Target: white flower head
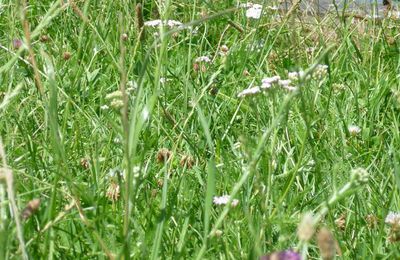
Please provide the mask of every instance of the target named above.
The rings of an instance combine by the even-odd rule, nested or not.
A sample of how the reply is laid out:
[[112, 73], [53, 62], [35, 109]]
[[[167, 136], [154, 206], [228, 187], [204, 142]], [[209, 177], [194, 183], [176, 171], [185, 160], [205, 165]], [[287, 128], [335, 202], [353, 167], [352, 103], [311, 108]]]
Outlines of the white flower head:
[[262, 79], [262, 84], [269, 84], [278, 83], [279, 79], [280, 81], [280, 76], [276, 75], [278, 76], [275, 76], [269, 77]]
[[[225, 195], [221, 196], [215, 196], [213, 199], [213, 203], [216, 205], [226, 205], [228, 202], [230, 198], [230, 196], [228, 195]], [[235, 199], [233, 199], [231, 203], [232, 208], [233, 207], [235, 207], [239, 204], [239, 200]]]
[[196, 63], [202, 62], [209, 63], [211, 62], [211, 59], [207, 56], [200, 56], [201, 57], [197, 57], [195, 60]]
[[389, 212], [385, 219], [385, 223], [390, 225], [393, 226], [400, 226], [400, 213], [390, 212]]
[[103, 105], [99, 108], [102, 110], [108, 110], [109, 108], [109, 106], [107, 105]]
[[255, 95], [261, 92], [261, 90], [259, 86], [254, 86], [256, 87], [252, 87], [244, 90], [238, 94], [238, 96], [239, 98], [249, 96]]
[[249, 18], [256, 19], [260, 19], [262, 14], [262, 6], [257, 4], [254, 4], [254, 5], [246, 10], [246, 17]]
[[361, 128], [355, 125], [350, 125], [348, 128], [348, 130], [350, 134], [350, 135], [355, 136], [356, 136], [361, 132]]
[[181, 22], [174, 20], [169, 20], [163, 21], [159, 19], [155, 20], [147, 21], [143, 24], [146, 26], [153, 27], [158, 27], [164, 25], [164, 26], [166, 25], [171, 28], [175, 27], [179, 27], [183, 25]]
[[315, 70], [313, 75], [314, 79], [320, 80], [324, 78], [327, 75], [328, 71], [328, 67], [329, 66], [320, 64], [316, 66]]

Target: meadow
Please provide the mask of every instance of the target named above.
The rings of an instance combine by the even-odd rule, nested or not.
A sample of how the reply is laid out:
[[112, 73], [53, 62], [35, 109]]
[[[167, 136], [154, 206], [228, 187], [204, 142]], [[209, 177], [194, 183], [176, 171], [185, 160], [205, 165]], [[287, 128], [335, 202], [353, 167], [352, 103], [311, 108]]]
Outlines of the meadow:
[[383, 17], [347, 13], [335, 10], [320, 16], [306, 15], [295, 6], [282, 11], [276, 1], [196, 0], [115, 1], [103, 0], [0, 0], [0, 259], [400, 259], [400, 89], [399, 20], [395, 12], [388, 11]]

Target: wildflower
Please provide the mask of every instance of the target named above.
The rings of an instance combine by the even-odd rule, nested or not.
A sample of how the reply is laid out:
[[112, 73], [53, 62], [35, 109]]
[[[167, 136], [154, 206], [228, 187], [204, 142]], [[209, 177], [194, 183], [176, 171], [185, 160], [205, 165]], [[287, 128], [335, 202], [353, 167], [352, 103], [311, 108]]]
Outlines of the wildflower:
[[161, 84], [165, 84], [167, 81], [168, 80], [164, 77], [162, 77], [161, 76], [160, 81]]
[[18, 49], [22, 47], [23, 43], [22, 40], [18, 39], [14, 39], [13, 42], [13, 48], [18, 50]]
[[116, 183], [112, 181], [111, 181], [110, 185], [107, 190], [106, 195], [106, 197], [110, 200], [114, 202], [118, 200], [120, 196], [120, 186]]
[[115, 99], [111, 101], [110, 106], [115, 109], [119, 109], [123, 107], [123, 101], [118, 99]]
[[278, 80], [278, 84], [282, 87], [287, 87], [291, 84], [292, 80], [288, 79], [286, 80]]
[[116, 90], [118, 91], [115, 91], [106, 95], [105, 99], [110, 100], [114, 99], [118, 99], [122, 98], [122, 92], [120, 90]]
[[103, 105], [99, 108], [102, 110], [108, 110], [109, 108], [109, 106], [107, 105]]
[[67, 51], [63, 53], [63, 59], [66, 61], [70, 59], [72, 55], [70, 52]]
[[[298, 81], [305, 77], [305, 72], [301, 70], [299, 71], [289, 72], [288, 74], [288, 78], [293, 81]], [[306, 77], [307, 80], [310, 77]]]
[[368, 182], [369, 177], [369, 173], [363, 168], [356, 168], [351, 171], [351, 180], [356, 184], [362, 184]]
[[226, 45], [222, 45], [220, 48], [220, 55], [223, 56], [227, 56], [229, 51], [229, 47]]
[[157, 155], [157, 159], [158, 163], [164, 163], [171, 157], [172, 153], [171, 151], [166, 148], [162, 148], [158, 151]]
[[254, 86], [256, 87], [252, 87], [244, 90], [238, 94], [238, 96], [239, 98], [249, 96], [255, 95], [261, 92], [261, 90], [259, 86]]
[[266, 255], [260, 257], [260, 260], [301, 260], [301, 256], [298, 253], [291, 250], [286, 250], [284, 251], [274, 252], [270, 254]]
[[317, 243], [320, 250], [321, 258], [325, 260], [328, 260], [333, 259], [336, 253], [336, 242], [333, 235], [330, 230], [325, 227], [321, 228], [317, 235]]
[[260, 19], [260, 18], [262, 14], [262, 5], [258, 4], [253, 4], [249, 3], [243, 7], [249, 8], [246, 11], [246, 17], [249, 18], [256, 19]]
[[164, 187], [163, 186], [163, 181], [164, 183], [163, 179], [158, 179], [157, 182], [157, 186], [160, 188]]
[[312, 237], [315, 231], [314, 226], [315, 220], [314, 222], [314, 217], [312, 213], [306, 213], [303, 217], [298, 227], [297, 234], [300, 240], [305, 241], [309, 241]]
[[278, 83], [280, 79], [280, 76], [276, 75], [278, 76], [275, 76], [269, 77], [262, 79], [262, 84], [269, 84]]
[[355, 125], [350, 125], [348, 128], [348, 130], [351, 136], [353, 136], [353, 137], [358, 135], [361, 131], [361, 128]]
[[175, 27], [179, 27], [182, 26], [182, 23], [178, 21], [174, 20], [169, 20], [163, 21], [159, 19], [155, 20], [153, 20], [144, 22], [145, 27], [146, 26], [153, 27], [157, 27], [162, 25], [166, 25], [171, 28]]
[[385, 219], [385, 223], [391, 225], [391, 226], [395, 226], [400, 227], [400, 213], [390, 212], [389, 213], [386, 217]]
[[196, 63], [204, 62], [209, 63], [211, 62], [211, 59], [207, 56], [200, 56], [201, 57], [197, 57], [195, 60]]
[[40, 206], [41, 200], [37, 198], [28, 202], [25, 208], [22, 210], [21, 217], [23, 220], [27, 220], [29, 218], [34, 214], [36, 213]]
[[200, 67], [198, 63], [193, 63], [193, 69], [196, 73], [197, 72], [200, 70]]
[[[213, 199], [213, 203], [216, 205], [226, 205], [228, 202], [230, 198], [230, 196], [228, 195], [225, 195], [221, 196], [215, 196]], [[239, 204], [239, 200], [235, 199], [233, 199], [231, 203], [232, 208], [233, 207], [235, 207]]]
[[313, 74], [313, 78], [319, 80], [323, 79], [327, 74], [328, 72], [328, 67], [327, 65], [323, 65], [319, 64], [320, 65], [317, 65], [315, 69]]

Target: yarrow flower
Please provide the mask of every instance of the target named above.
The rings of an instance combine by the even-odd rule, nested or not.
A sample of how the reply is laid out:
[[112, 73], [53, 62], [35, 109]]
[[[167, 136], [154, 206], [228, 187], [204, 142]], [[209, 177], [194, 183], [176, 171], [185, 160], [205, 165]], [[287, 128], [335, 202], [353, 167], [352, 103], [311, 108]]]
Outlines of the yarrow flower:
[[358, 185], [360, 184], [367, 183], [369, 179], [369, 174], [367, 170], [363, 168], [356, 168], [351, 171], [351, 179], [354, 183]]
[[[213, 203], [216, 205], [226, 205], [228, 202], [230, 198], [230, 196], [228, 195], [225, 195], [221, 196], [215, 196], [213, 199]], [[233, 199], [231, 203], [232, 208], [233, 207], [235, 207], [239, 204], [239, 200], [235, 199]]]
[[313, 74], [313, 78], [317, 80], [321, 80], [322, 79], [327, 75], [328, 71], [328, 66], [326, 65], [319, 64], [315, 69]]
[[195, 60], [196, 63], [204, 62], [206, 63], [210, 63], [211, 61], [211, 59], [207, 56], [199, 56], [201, 57], [197, 57]]
[[260, 19], [260, 18], [262, 14], [262, 5], [258, 4], [249, 3], [243, 4], [242, 4], [238, 7], [247, 8], [246, 13], [246, 17], [254, 19]]
[[256, 87], [252, 87], [244, 90], [239, 93], [238, 96], [239, 98], [244, 97], [255, 95], [261, 92], [261, 90], [259, 86], [254, 86]]
[[146, 26], [153, 27], [157, 27], [162, 25], [166, 25], [171, 28], [175, 27], [179, 27], [183, 25], [181, 22], [174, 20], [169, 20], [163, 21], [159, 19], [155, 20], [153, 20], [144, 22], [145, 27]]

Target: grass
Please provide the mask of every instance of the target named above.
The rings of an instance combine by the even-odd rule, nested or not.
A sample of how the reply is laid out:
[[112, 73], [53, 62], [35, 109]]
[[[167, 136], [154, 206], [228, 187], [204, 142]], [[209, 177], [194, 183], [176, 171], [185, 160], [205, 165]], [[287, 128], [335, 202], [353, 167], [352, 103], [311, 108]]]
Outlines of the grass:
[[[304, 259], [321, 259], [321, 235], [315, 235], [307, 241], [299, 239], [297, 229], [305, 213], [313, 212], [311, 229], [320, 230], [327, 228], [338, 242], [337, 259], [400, 259], [396, 228], [384, 223], [388, 212], [399, 212], [400, 160], [399, 110], [400, 106], [398, 21], [392, 19], [374, 20], [338, 17], [336, 13], [321, 17], [305, 16], [294, 10], [287, 14], [270, 9], [273, 4], [265, 0], [264, 15], [259, 19], [246, 18], [244, 9], [236, 9], [238, 1], [108, 1], [104, 0], [30, 1], [23, 16], [24, 1], [0, 1], [0, 137], [1, 177], [0, 190], [0, 259], [107, 259], [180, 259], [256, 259], [271, 252], [292, 249], [301, 253]], [[259, 85], [263, 78], [277, 75], [286, 80], [288, 72], [304, 70], [306, 74], [295, 84], [297, 91], [290, 92], [276, 86], [264, 93], [239, 99], [239, 93], [250, 86]], [[187, 27], [146, 27], [142, 38], [135, 6], [142, 2], [144, 21], [162, 18], [182, 21]], [[317, 64], [326, 64], [329, 68], [322, 78], [307, 78], [316, 74]], [[214, 205], [213, 196], [232, 195], [226, 205]], [[207, 55], [213, 62], [196, 63], [195, 58]], [[13, 46], [13, 39], [23, 39], [22, 47]], [[361, 129], [360, 133], [348, 131], [353, 124]], [[236, 207], [229, 206], [234, 198], [240, 201]], [[40, 206], [31, 201], [40, 198]], [[35, 53], [35, 64], [29, 54]]]

